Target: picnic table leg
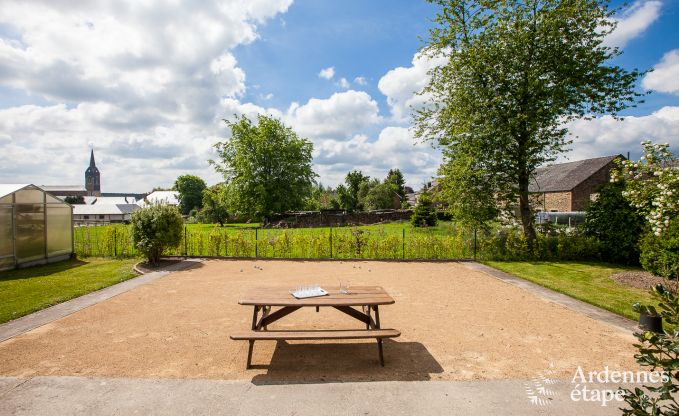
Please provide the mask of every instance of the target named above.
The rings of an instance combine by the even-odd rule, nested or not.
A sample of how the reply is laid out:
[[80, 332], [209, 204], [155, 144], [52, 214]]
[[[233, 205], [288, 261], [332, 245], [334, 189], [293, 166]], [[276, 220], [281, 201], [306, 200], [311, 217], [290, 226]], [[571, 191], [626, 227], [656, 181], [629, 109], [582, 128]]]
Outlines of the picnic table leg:
[[250, 369], [251, 368], [251, 364], [253, 349], [255, 340], [249, 340], [249, 344], [247, 360], [246, 369]]
[[[383, 341], [380, 337], [377, 340], [380, 364], [383, 368], [385, 365], [384, 361], [383, 348], [383, 344], [382, 346]], [[374, 305], [375, 317], [375, 327], [376, 329], [380, 329], [380, 325], [379, 310], [377, 305]]]
[[366, 330], [369, 330], [370, 328], [371, 307], [372, 306], [367, 305], [366, 305], [362, 307], [363, 309], [364, 314], [366, 314], [368, 318], [368, 320], [366, 323]]

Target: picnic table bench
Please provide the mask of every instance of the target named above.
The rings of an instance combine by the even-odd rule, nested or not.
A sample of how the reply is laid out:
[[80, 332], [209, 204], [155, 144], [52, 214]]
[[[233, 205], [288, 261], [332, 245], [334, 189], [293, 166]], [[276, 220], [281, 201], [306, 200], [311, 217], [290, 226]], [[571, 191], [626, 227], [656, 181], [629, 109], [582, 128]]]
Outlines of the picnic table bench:
[[[276, 288], [260, 288], [251, 290], [240, 300], [239, 304], [254, 307], [251, 330], [231, 334], [230, 339], [235, 340], [244, 340], [249, 341], [249, 346], [247, 360], [247, 368], [251, 368], [252, 354], [255, 340], [329, 340], [352, 339], [377, 339], [377, 344], [380, 364], [384, 367], [384, 359], [382, 341], [386, 338], [392, 338], [400, 336], [400, 331], [393, 329], [381, 329], [380, 324], [379, 306], [392, 304], [396, 302], [380, 286], [360, 286], [351, 288], [348, 293], [340, 293], [339, 288], [325, 288], [329, 295], [311, 298], [297, 299], [289, 293], [289, 288], [280, 287]], [[320, 307], [331, 307], [340, 311], [365, 324], [365, 329], [357, 329], [339, 330], [333, 329], [321, 330], [268, 330], [267, 326], [303, 307], [315, 307], [318, 313]], [[272, 312], [273, 307], [281, 308]], [[360, 311], [354, 307], [361, 307]]]

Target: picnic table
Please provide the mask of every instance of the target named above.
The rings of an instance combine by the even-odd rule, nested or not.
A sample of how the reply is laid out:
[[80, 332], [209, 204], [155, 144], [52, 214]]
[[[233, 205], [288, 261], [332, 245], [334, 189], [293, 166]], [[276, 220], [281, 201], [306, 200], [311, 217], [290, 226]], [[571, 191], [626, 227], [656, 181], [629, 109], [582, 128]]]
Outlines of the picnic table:
[[[233, 340], [249, 340], [249, 346], [247, 360], [247, 368], [251, 368], [252, 354], [255, 340], [327, 340], [350, 339], [377, 339], [377, 344], [380, 364], [384, 366], [382, 339], [398, 337], [401, 333], [394, 329], [382, 329], [380, 323], [379, 306], [396, 303], [381, 286], [352, 286], [348, 293], [341, 293], [338, 287], [325, 288], [327, 295], [312, 298], [298, 299], [291, 294], [288, 287], [276, 287], [251, 289], [238, 303], [242, 305], [254, 307], [251, 330], [235, 333], [229, 337]], [[365, 325], [365, 329], [351, 329], [345, 330], [327, 329], [305, 330], [268, 330], [267, 326], [304, 307], [315, 307], [317, 312], [322, 307], [332, 307], [361, 322]], [[275, 306], [280, 308], [272, 311]]]

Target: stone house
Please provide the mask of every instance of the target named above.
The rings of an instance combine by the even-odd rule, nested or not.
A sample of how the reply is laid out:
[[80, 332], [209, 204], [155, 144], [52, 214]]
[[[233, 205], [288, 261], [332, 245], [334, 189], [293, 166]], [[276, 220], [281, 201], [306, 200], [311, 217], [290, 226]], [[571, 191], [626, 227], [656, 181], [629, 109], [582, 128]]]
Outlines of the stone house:
[[584, 211], [593, 199], [597, 198], [597, 188], [609, 181], [611, 169], [615, 167], [615, 160], [624, 156], [614, 155], [559, 164], [538, 168], [529, 186], [529, 191], [532, 195], [532, 201], [535, 211], [552, 212]]

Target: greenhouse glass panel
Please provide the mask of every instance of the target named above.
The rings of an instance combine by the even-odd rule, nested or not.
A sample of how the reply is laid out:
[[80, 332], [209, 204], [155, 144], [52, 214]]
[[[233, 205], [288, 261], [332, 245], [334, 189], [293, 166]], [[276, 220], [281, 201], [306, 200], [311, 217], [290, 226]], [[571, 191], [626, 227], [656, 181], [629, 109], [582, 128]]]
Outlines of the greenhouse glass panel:
[[0, 258], [0, 270], [5, 269], [12, 268], [14, 265], [14, 257], [12, 256], [8, 257]]
[[2, 197], [0, 197], [0, 204], [12, 204], [13, 202], [13, 196], [14, 195], [10, 194]]
[[58, 203], [63, 204], [63, 201], [47, 193], [45, 193], [46, 203]]
[[67, 206], [47, 206], [47, 246], [48, 256], [70, 253], [72, 248], [71, 208]]
[[16, 255], [18, 263], [44, 258], [45, 252], [45, 239], [44, 208], [44, 204], [16, 204]]
[[15, 195], [16, 200], [15, 201], [17, 204], [22, 203], [44, 203], [44, 193], [42, 190], [34, 189], [23, 189], [16, 192]]
[[[12, 206], [0, 206], [0, 257], [11, 256], [13, 257], [13, 240], [12, 217]], [[12, 257], [11, 261], [14, 261]]]

